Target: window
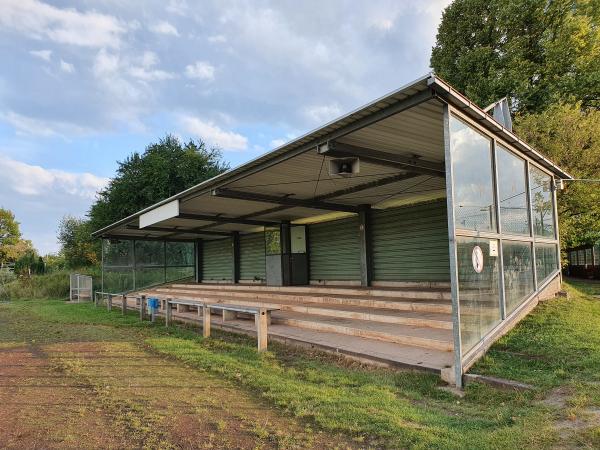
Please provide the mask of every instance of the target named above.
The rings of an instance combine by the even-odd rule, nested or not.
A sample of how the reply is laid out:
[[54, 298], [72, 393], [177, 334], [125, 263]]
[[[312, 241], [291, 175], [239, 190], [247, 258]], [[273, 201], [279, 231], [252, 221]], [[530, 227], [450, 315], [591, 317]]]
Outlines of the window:
[[557, 246], [553, 244], [536, 244], [535, 250], [536, 262], [536, 270], [538, 285], [540, 285], [551, 275], [558, 269], [557, 250]]
[[525, 235], [530, 235], [526, 180], [526, 162], [501, 146], [497, 146], [497, 160], [498, 182], [500, 218], [502, 233]]
[[281, 254], [281, 233], [279, 228], [265, 228], [265, 241], [266, 255], [277, 255]]
[[491, 141], [481, 134], [458, 119], [451, 117], [450, 123], [451, 133], [451, 147], [453, 167], [454, 193], [456, 227], [462, 229], [485, 231], [496, 231], [495, 205], [492, 172]]
[[521, 242], [503, 241], [503, 248], [504, 284], [505, 292], [506, 314], [508, 315], [513, 311], [534, 291], [531, 244]]
[[585, 250], [585, 264], [588, 265], [593, 265], [593, 261], [592, 248], [588, 248], [586, 249]]
[[530, 166], [530, 185], [534, 231], [536, 236], [547, 238], [555, 238], [554, 219], [554, 214], [551, 185], [551, 177], [534, 166]]
[[579, 250], [577, 251], [578, 257], [578, 265], [585, 265], [585, 251], [583, 250]]
[[[499, 268], [497, 247], [499, 241], [477, 238], [457, 237], [457, 263], [459, 283], [461, 335], [463, 351], [468, 351], [501, 321], [499, 285]], [[478, 257], [482, 257], [481, 262], [476, 262]], [[492, 246], [494, 251], [490, 252]]]

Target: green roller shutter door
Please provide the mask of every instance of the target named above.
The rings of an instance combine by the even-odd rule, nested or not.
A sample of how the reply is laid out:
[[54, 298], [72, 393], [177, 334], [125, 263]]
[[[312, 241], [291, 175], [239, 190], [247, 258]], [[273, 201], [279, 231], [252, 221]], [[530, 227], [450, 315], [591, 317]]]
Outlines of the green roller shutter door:
[[231, 280], [232, 275], [233, 253], [232, 243], [231, 239], [218, 239], [220, 240], [203, 241], [202, 266], [202, 276], [203, 280]]
[[265, 280], [266, 276], [265, 261], [265, 245], [264, 232], [245, 235], [240, 235], [240, 280]]
[[448, 281], [450, 277], [448, 234], [447, 227], [446, 204], [445, 200], [384, 210], [373, 210], [372, 222], [373, 278], [376, 281]]
[[311, 281], [341, 281], [360, 280], [360, 246], [358, 217], [310, 225], [308, 229], [309, 247], [309, 269]]

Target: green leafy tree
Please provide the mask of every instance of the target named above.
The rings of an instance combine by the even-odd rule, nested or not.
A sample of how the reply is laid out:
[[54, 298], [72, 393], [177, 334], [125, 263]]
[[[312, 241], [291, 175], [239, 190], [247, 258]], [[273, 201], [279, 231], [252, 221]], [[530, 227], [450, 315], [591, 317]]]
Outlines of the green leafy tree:
[[[600, 179], [600, 110], [582, 110], [580, 104], [554, 105], [542, 113], [517, 116], [518, 134], [536, 148], [543, 149], [545, 154], [562, 167], [567, 168], [574, 177], [579, 179], [596, 180]], [[566, 188], [559, 192], [559, 200], [558, 204], [561, 236], [564, 245], [571, 246], [593, 242], [600, 239], [600, 183], [591, 181], [566, 182]]]
[[221, 161], [221, 152], [215, 148], [208, 148], [202, 140], [188, 142], [184, 144], [174, 136], [168, 135], [157, 143], [150, 144], [142, 154], [135, 152], [124, 161], [118, 163], [117, 174], [110, 182], [107, 188], [101, 192], [89, 213], [91, 230], [97, 230], [153, 204], [223, 172], [229, 167]]
[[13, 263], [18, 259], [31, 247], [31, 243], [28, 241], [24, 241], [21, 239], [20, 224], [16, 220], [14, 214], [9, 210], [0, 208], [0, 264]]
[[91, 235], [91, 225], [88, 220], [77, 218], [70, 216], [64, 216], [59, 225], [58, 236], [58, 240], [61, 245], [61, 254], [64, 256], [65, 264], [68, 268], [79, 268], [97, 264], [99, 261], [97, 254], [96, 244]]
[[444, 12], [431, 57], [431, 66], [439, 75], [482, 107], [506, 96], [511, 100], [513, 110], [520, 112], [542, 112], [553, 103], [579, 101], [583, 108], [600, 108], [600, 3], [596, 0], [455, 0]]

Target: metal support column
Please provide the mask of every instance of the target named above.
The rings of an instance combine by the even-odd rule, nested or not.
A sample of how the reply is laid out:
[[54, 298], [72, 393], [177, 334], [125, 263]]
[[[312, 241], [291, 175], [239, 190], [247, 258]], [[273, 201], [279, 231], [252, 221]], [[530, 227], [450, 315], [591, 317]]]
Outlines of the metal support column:
[[526, 161], [527, 179], [526, 177], [528, 194], [527, 196], [529, 204], [530, 232], [530, 234], [533, 240], [532, 243], [532, 258], [533, 274], [534, 288], [536, 292], [538, 289], [538, 283], [536, 266], [535, 241], [535, 231], [533, 211], [533, 202], [531, 186], [530, 164], [529, 161]]
[[504, 274], [503, 251], [503, 246], [502, 231], [500, 198], [499, 189], [498, 167], [497, 150], [496, 140], [492, 140], [493, 150], [492, 154], [493, 160], [493, 182], [495, 194], [495, 202], [496, 206], [495, 211], [497, 228], [499, 236], [498, 261], [499, 266], [498, 269], [499, 283], [500, 305], [501, 320], [506, 319], [506, 308], [505, 287]]
[[202, 269], [203, 247], [203, 240], [199, 239], [195, 241], [195, 280], [198, 284], [202, 282]]
[[232, 283], [237, 284], [240, 279], [240, 237], [239, 232], [235, 231], [231, 235], [232, 243]]
[[451, 149], [450, 142], [450, 114], [448, 105], [445, 103], [443, 119], [445, 157], [446, 183], [448, 226], [449, 248], [450, 271], [452, 306], [453, 335], [454, 349], [454, 380], [455, 384], [458, 388], [462, 388], [462, 354], [461, 343], [460, 320], [459, 285], [457, 261], [457, 246], [455, 230], [454, 196], [453, 179], [453, 170]]
[[371, 225], [371, 205], [360, 205], [359, 216], [360, 255], [361, 282], [361, 286], [366, 287], [371, 286], [372, 276], [372, 242], [370, 225]]
[[282, 285], [287, 286], [292, 285], [292, 276], [291, 269], [292, 271], [291, 261], [291, 225], [289, 221], [285, 221], [281, 223], [281, 232], [280, 237], [281, 241], [282, 275]]

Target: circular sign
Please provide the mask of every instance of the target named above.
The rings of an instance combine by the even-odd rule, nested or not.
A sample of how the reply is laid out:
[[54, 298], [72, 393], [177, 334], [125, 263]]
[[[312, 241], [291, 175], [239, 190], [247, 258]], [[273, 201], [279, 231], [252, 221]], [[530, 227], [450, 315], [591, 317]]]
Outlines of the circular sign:
[[474, 269], [476, 273], [480, 273], [483, 271], [484, 261], [484, 257], [482, 249], [478, 246], [473, 247], [472, 256], [472, 264]]

